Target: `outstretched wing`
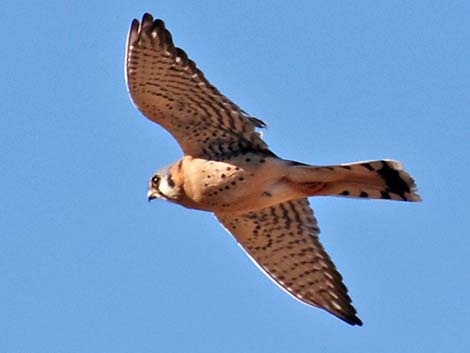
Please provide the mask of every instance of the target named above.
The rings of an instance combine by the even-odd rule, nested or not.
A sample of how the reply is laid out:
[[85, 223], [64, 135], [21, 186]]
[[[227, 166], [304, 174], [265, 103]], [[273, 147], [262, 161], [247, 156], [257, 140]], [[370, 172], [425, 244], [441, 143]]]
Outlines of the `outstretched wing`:
[[183, 50], [174, 46], [171, 35], [161, 20], [154, 20], [150, 14], [144, 14], [141, 24], [137, 19], [133, 20], [128, 37], [126, 64], [127, 83], [132, 100], [140, 111], [151, 120], [163, 126], [176, 138], [184, 153], [197, 157], [222, 158], [249, 151], [269, 151], [267, 146], [255, 129], [265, 127], [264, 122], [248, 115], [216, 89], [205, 77]]
[[261, 268], [276, 282], [289, 293], [298, 299], [308, 304], [322, 308], [352, 325], [362, 325], [361, 321], [357, 316], [340, 274], [320, 243], [318, 236], [319, 230], [316, 220], [306, 198], [282, 203], [268, 208], [240, 215], [234, 214], [220, 214], [216, 215], [219, 220], [235, 237], [241, 245]]

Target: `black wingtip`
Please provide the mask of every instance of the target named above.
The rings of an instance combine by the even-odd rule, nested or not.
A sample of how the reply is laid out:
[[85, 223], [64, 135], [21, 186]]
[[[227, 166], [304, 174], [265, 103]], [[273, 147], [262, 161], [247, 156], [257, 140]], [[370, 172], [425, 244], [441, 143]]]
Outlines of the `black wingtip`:
[[351, 319], [353, 320], [348, 320], [347, 322], [352, 325], [354, 326], [358, 325], [356, 326], [363, 326], [363, 323], [361, 319], [359, 319], [356, 315], [355, 317]]
[[139, 19], [133, 19], [131, 23], [131, 29], [135, 29], [138, 28], [138, 27], [140, 24], [138, 20]]
[[[362, 326], [363, 324], [362, 320], [357, 316], [357, 312], [356, 310], [349, 301], [346, 305], [341, 308], [328, 306], [329, 307], [325, 307], [323, 306], [321, 307], [329, 313], [333, 315], [352, 326]], [[346, 297], [350, 300], [348, 295], [348, 297]]]
[[137, 42], [141, 32], [142, 32], [142, 29], [148, 27], [148, 26], [153, 24], [154, 20], [152, 15], [148, 13], [145, 13], [142, 17], [142, 19], [139, 23], [139, 20], [134, 18], [131, 23], [131, 24], [128, 37], [128, 46]]
[[153, 22], [153, 17], [150, 13], [146, 12], [146, 14], [145, 12], [142, 18], [142, 23], [149, 22]]
[[346, 315], [342, 313], [338, 313], [330, 312], [331, 313], [343, 321], [353, 326], [362, 326], [363, 324], [362, 320], [357, 316], [355, 315]]

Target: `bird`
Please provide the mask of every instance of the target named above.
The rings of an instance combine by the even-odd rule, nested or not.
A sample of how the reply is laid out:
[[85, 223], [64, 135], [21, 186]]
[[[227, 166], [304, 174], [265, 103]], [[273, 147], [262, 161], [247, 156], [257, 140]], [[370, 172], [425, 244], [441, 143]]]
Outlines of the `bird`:
[[224, 95], [206, 79], [204, 74], [183, 50], [174, 45], [172, 36], [161, 19], [154, 19], [151, 14], [145, 13], [140, 21], [136, 19], [132, 21], [127, 40], [125, 71], [128, 92], [136, 108], [146, 117], [166, 129], [176, 140], [184, 153], [180, 160], [156, 172], [150, 179], [147, 200], [162, 199], [188, 208], [211, 212], [265, 274], [292, 296], [304, 303], [325, 310], [351, 325], [362, 325], [341, 275], [319, 240], [319, 228], [308, 198], [318, 196], [334, 196], [365, 199], [380, 199], [415, 202], [420, 200], [415, 182], [399, 162], [387, 159], [321, 166], [283, 159], [274, 153], [263, 139], [259, 130], [267, 126], [263, 121], [250, 115]]

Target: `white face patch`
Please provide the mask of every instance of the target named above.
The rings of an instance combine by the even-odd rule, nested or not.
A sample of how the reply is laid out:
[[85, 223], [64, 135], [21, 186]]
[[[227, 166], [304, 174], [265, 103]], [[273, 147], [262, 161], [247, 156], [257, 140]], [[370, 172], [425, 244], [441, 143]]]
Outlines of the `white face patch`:
[[163, 195], [164, 197], [171, 198], [171, 195], [174, 194], [174, 187], [175, 185], [173, 180], [172, 179], [170, 174], [167, 175], [163, 176], [162, 176], [158, 186], [158, 189], [159, 193]]

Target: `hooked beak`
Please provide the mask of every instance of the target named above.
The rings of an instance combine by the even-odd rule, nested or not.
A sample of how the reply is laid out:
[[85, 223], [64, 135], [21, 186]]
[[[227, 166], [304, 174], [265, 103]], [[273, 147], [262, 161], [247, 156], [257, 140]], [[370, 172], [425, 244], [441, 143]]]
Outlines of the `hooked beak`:
[[149, 190], [147, 194], [147, 199], [149, 203], [152, 200], [157, 198], [157, 196], [153, 190]]

